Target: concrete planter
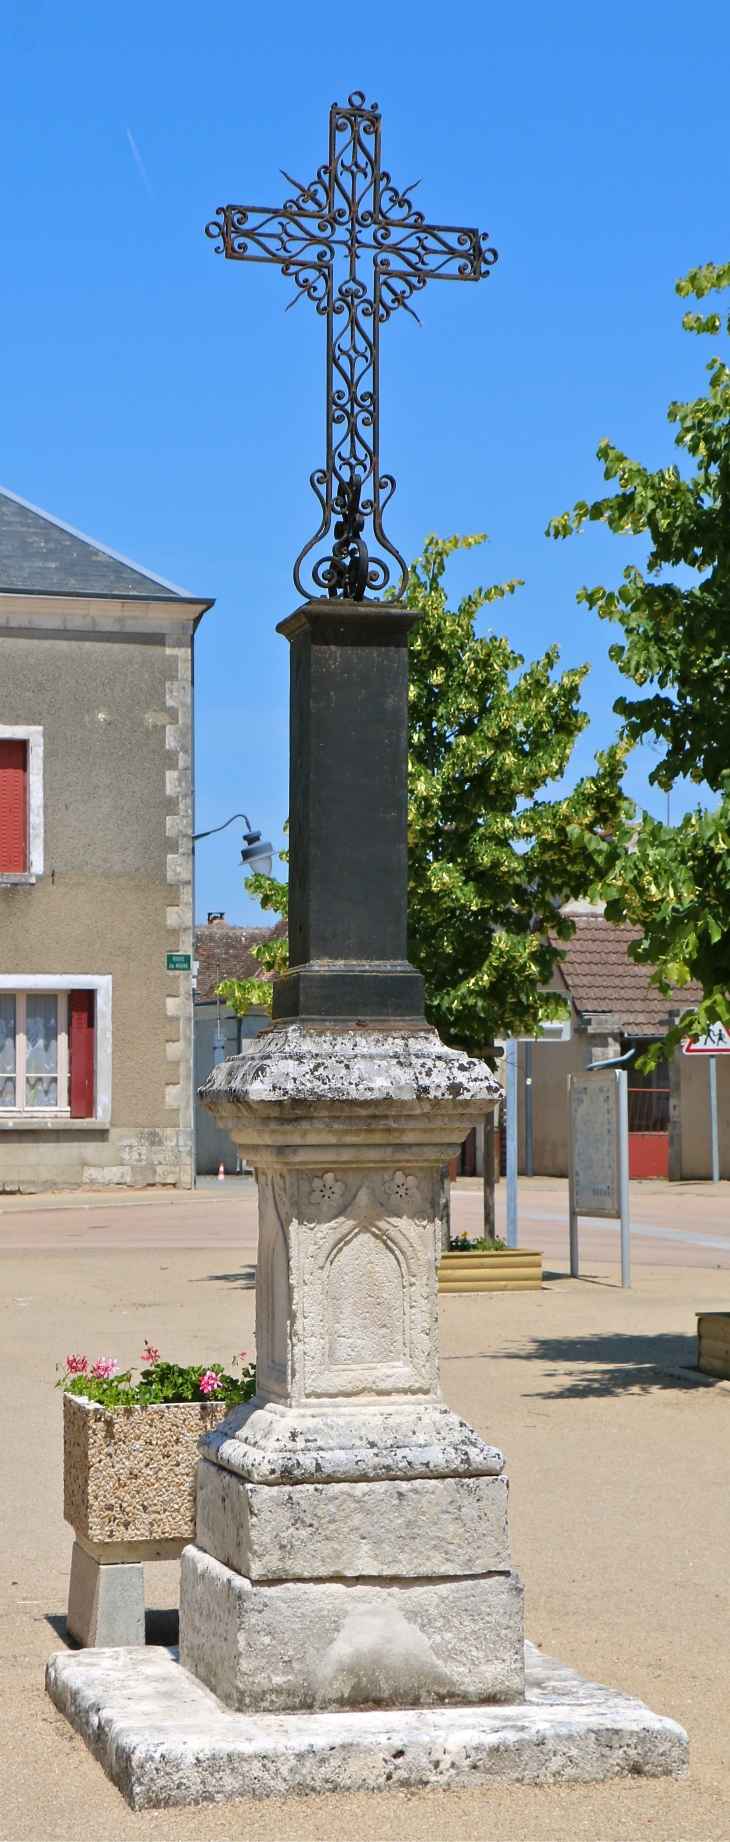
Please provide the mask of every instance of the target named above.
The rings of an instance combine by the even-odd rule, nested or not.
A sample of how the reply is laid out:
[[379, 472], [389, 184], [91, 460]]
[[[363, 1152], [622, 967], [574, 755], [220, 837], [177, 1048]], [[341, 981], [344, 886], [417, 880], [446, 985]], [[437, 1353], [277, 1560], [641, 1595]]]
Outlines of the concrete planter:
[[107, 1408], [80, 1396], [65, 1393], [64, 1400], [64, 1517], [73, 1527], [80, 1545], [104, 1562], [174, 1558], [195, 1535], [195, 1478], [198, 1438], [221, 1423], [228, 1410], [224, 1403], [189, 1403]]
[[442, 1254], [439, 1272], [439, 1292], [453, 1293], [535, 1289], [542, 1287], [542, 1253], [512, 1248], [493, 1252], [446, 1252]]
[[730, 1379], [730, 1312], [725, 1313], [697, 1313], [698, 1369], [703, 1373], [718, 1379]]
[[225, 1403], [183, 1403], [107, 1408], [84, 1397], [64, 1393], [64, 1517], [75, 1528], [67, 1619], [67, 1633], [84, 1646], [145, 1645], [144, 1561], [177, 1559], [195, 1534], [197, 1447], [201, 1434], [215, 1430], [229, 1411]]

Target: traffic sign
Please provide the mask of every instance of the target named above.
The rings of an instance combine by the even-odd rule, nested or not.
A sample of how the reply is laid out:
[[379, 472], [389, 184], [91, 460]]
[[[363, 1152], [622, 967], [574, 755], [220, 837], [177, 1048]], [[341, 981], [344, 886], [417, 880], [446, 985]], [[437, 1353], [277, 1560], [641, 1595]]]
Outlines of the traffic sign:
[[722, 1023], [717, 1022], [710, 1025], [708, 1033], [700, 1037], [687, 1039], [683, 1044], [683, 1053], [687, 1055], [702, 1055], [707, 1056], [726, 1055], [730, 1054], [730, 1035]]
[[166, 955], [167, 972], [177, 972], [190, 971], [191, 967], [191, 958], [190, 954], [175, 952], [171, 952]]

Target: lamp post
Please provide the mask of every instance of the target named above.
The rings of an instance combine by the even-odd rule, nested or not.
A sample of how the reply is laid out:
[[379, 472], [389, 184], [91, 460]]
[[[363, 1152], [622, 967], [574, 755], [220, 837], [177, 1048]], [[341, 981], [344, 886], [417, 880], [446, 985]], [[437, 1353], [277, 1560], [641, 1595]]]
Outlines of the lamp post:
[[202, 839], [216, 834], [225, 829], [237, 819], [243, 819], [247, 829], [243, 835], [244, 845], [241, 854], [241, 862], [256, 873], [271, 875], [273, 860], [273, 845], [268, 841], [261, 842], [261, 832], [251, 829], [250, 821], [245, 813], [237, 813], [222, 825], [193, 835], [192, 839], [193, 845]]

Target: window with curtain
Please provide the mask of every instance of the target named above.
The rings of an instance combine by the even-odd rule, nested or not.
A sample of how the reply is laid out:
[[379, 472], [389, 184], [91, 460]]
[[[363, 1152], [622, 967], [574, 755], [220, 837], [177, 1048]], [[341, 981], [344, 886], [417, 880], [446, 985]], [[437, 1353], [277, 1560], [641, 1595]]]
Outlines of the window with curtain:
[[60, 993], [27, 993], [25, 1001], [25, 1110], [40, 1108], [57, 1110], [60, 1104], [59, 1097], [59, 1023]]

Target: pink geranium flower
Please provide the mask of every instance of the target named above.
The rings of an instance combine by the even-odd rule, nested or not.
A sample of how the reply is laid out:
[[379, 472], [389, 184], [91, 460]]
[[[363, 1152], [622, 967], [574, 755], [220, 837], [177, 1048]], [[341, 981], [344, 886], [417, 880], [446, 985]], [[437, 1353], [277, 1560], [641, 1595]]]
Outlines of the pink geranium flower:
[[66, 1371], [70, 1375], [81, 1375], [88, 1373], [88, 1359], [82, 1355], [68, 1355], [65, 1360]]
[[221, 1387], [221, 1380], [220, 1376], [210, 1369], [203, 1374], [200, 1379], [199, 1386], [202, 1393], [207, 1396]]
[[159, 1360], [159, 1351], [151, 1346], [145, 1338], [143, 1356], [142, 1360], [149, 1363], [154, 1364]]
[[116, 1359], [106, 1358], [101, 1357], [96, 1360], [91, 1370], [91, 1374], [94, 1378], [107, 1380], [112, 1378], [118, 1370], [118, 1363]]

